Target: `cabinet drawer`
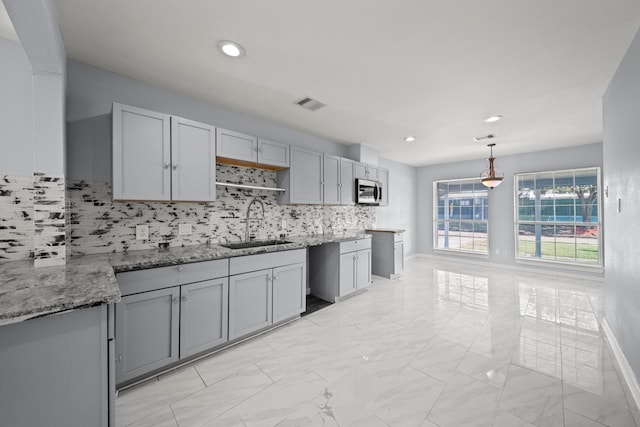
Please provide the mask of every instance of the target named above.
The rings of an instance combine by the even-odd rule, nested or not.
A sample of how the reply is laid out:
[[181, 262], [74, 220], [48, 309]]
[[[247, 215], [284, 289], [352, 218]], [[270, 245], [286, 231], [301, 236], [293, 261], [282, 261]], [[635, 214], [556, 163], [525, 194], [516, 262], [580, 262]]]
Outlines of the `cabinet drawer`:
[[359, 239], [340, 243], [340, 254], [350, 252], [371, 248], [371, 239], [362, 238], [364, 239]]
[[178, 266], [169, 266], [119, 273], [116, 276], [119, 287], [123, 296], [175, 286], [178, 284], [178, 276], [179, 278]]
[[119, 273], [116, 276], [121, 292], [123, 296], [160, 289], [173, 286], [213, 279], [221, 277], [227, 276], [229, 271], [229, 259], [216, 260], [162, 267], [134, 271]]
[[229, 272], [229, 259], [223, 259], [191, 263], [178, 266], [179, 272], [179, 284], [185, 284], [218, 278], [228, 276]]
[[230, 259], [229, 272], [230, 275], [240, 274], [263, 269], [272, 268], [279, 266], [306, 262], [306, 249], [293, 250], [260, 254], [237, 257]]

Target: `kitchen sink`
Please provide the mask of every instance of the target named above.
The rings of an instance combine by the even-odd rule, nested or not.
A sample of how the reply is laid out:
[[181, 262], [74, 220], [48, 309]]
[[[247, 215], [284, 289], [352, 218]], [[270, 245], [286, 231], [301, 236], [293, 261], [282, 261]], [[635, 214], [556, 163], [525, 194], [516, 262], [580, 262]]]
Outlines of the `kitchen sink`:
[[241, 242], [237, 242], [231, 243], [221, 244], [219, 245], [230, 249], [241, 249], [261, 247], [278, 245], [292, 243], [292, 242], [284, 240], [255, 240], [257, 241]]

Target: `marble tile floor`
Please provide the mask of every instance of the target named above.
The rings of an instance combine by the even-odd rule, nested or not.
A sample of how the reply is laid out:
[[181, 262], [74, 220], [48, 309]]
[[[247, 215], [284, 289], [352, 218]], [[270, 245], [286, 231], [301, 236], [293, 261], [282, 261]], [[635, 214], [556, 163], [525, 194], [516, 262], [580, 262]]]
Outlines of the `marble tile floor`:
[[616, 426], [637, 426], [640, 415], [622, 379], [600, 326], [605, 304], [603, 282], [599, 281], [473, 265], [453, 261], [418, 258], [407, 261], [404, 276], [393, 281], [374, 276], [374, 283], [366, 292], [330, 306], [273, 331], [180, 369], [176, 372], [121, 392], [116, 402], [118, 426], [190, 427], [255, 426], [443, 426]]

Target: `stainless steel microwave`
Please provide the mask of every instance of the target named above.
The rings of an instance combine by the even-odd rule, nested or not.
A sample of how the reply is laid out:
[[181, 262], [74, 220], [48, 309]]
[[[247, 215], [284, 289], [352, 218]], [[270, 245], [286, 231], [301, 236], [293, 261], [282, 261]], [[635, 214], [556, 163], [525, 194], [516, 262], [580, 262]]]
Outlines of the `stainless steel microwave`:
[[363, 179], [356, 179], [356, 204], [362, 204], [378, 206], [382, 199], [382, 193], [383, 189], [380, 182]]

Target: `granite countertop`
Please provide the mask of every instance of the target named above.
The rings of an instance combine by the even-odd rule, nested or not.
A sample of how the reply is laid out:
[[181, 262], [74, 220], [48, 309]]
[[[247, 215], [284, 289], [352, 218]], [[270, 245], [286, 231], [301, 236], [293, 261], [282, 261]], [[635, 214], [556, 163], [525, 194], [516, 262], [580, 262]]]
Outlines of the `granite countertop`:
[[78, 256], [70, 258], [65, 266], [34, 268], [32, 261], [8, 261], [0, 263], [0, 325], [14, 323], [36, 317], [106, 303], [119, 302], [121, 295], [114, 273], [157, 267], [286, 250], [297, 249], [324, 244], [372, 237], [359, 231], [341, 234], [309, 236], [293, 236], [285, 238], [289, 243], [270, 246], [241, 249], [230, 249], [217, 245], [200, 245], [170, 248], [165, 250], [154, 249]]
[[375, 227], [377, 228], [369, 228], [365, 229], [365, 232], [379, 232], [398, 233], [402, 233], [406, 231], [405, 229], [385, 228], [379, 227]]

